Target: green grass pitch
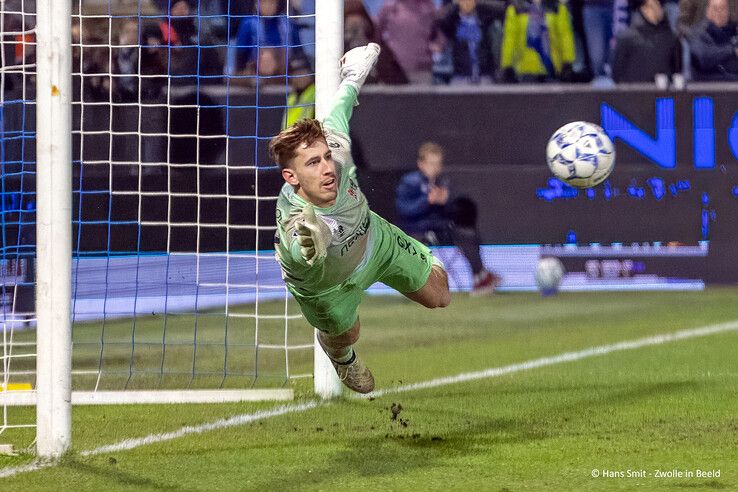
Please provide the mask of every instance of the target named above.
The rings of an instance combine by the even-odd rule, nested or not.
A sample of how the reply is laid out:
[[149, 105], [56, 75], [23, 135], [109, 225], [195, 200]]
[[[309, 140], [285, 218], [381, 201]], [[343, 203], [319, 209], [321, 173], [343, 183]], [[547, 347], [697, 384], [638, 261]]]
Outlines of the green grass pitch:
[[[0, 479], [0, 490], [360, 490], [738, 490], [738, 331], [727, 332], [602, 355], [475, 381], [390, 394], [369, 401], [347, 398], [315, 408], [121, 451], [86, 456], [81, 452], [109, 444], [281, 406], [275, 403], [208, 405], [76, 407], [73, 413], [73, 451], [59, 465]], [[738, 320], [738, 288], [711, 288], [703, 292], [637, 293], [566, 293], [547, 300], [532, 294], [503, 294], [481, 299], [457, 294], [446, 310], [426, 310], [398, 297], [367, 298], [361, 309], [362, 337], [356, 349], [373, 370], [380, 389], [511, 364], [612, 343]], [[0, 458], [0, 470], [33, 462], [30, 454]], [[296, 381], [298, 402], [310, 400], [309, 380]], [[27, 433], [0, 433], [0, 442], [27, 441]], [[403, 406], [393, 420], [392, 404]]]

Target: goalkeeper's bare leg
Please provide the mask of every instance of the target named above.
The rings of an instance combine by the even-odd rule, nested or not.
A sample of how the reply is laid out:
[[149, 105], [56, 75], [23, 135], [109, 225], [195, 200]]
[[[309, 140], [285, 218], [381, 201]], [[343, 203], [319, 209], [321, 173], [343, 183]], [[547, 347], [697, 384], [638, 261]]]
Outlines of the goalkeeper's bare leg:
[[361, 393], [369, 393], [375, 388], [375, 382], [372, 373], [360, 358], [356, 354], [353, 349], [353, 345], [358, 341], [360, 330], [360, 321], [358, 317], [352, 328], [345, 332], [335, 336], [331, 336], [319, 330], [318, 338], [320, 345], [331, 361], [341, 381], [352, 390]]
[[423, 287], [417, 291], [403, 294], [408, 298], [428, 308], [442, 308], [448, 306], [451, 300], [448, 282], [448, 276], [444, 269], [438, 264], [434, 264], [432, 268], [428, 279]]

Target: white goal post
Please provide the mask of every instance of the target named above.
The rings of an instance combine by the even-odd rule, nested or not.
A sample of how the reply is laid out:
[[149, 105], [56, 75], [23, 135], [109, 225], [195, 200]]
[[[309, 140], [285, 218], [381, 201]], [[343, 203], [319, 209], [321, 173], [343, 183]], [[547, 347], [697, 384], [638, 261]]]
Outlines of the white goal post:
[[36, 286], [37, 336], [37, 374], [36, 378], [37, 400], [37, 455], [46, 458], [60, 457], [71, 446], [71, 364], [72, 360], [71, 307], [72, 219], [72, 155], [71, 106], [72, 96], [71, 65], [71, 1], [39, 0], [37, 4], [37, 70], [36, 101], [37, 107], [36, 132], [37, 162], [37, 267]]
[[[343, 0], [318, 0], [316, 5], [316, 118], [321, 120], [328, 115], [335, 94], [340, 82], [339, 61], [343, 53]], [[317, 329], [315, 333], [314, 364], [314, 388], [317, 395], [324, 399], [335, 397], [341, 394], [341, 384], [330, 361], [318, 344]]]

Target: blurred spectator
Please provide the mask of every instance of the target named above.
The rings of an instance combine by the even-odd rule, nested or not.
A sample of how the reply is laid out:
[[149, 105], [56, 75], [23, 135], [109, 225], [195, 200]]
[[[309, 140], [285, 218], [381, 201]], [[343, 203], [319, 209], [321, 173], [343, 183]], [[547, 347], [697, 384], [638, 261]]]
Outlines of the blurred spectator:
[[679, 7], [680, 0], [664, 0], [662, 4], [665, 12], [665, 16], [673, 32], [677, 33], [678, 29], [678, 21], [679, 17], [680, 5]]
[[213, 47], [214, 42], [199, 31], [199, 27], [197, 21], [197, 2], [190, 3], [186, 0], [168, 0], [163, 3], [167, 8], [162, 12], [168, 15], [159, 22], [163, 44], [168, 47], [168, 72], [171, 78], [170, 83], [174, 85], [187, 85], [203, 83], [216, 83], [222, 81], [222, 62], [217, 48]]
[[[17, 13], [24, 11], [35, 12], [35, 1], [27, 1], [24, 5], [23, 0], [5, 0], [3, 3], [5, 12], [3, 16], [3, 24], [2, 48], [3, 56], [0, 60], [4, 67], [12, 66], [32, 65], [36, 63], [35, 51], [36, 47], [35, 26], [35, 15], [21, 15]], [[4, 73], [4, 90], [9, 91], [18, 84], [19, 88], [25, 83], [24, 78], [20, 71], [12, 69]], [[12, 32], [12, 36], [7, 34]]]
[[374, 25], [361, 0], [346, 0], [344, 4], [344, 51], [373, 42], [379, 44], [382, 48], [376, 67], [367, 79], [369, 83], [398, 84], [407, 84], [408, 80], [402, 68], [398, 62], [391, 48], [376, 35]]
[[429, 245], [452, 244], [458, 246], [470, 264], [473, 275], [473, 294], [489, 293], [499, 284], [500, 278], [485, 269], [480, 256], [476, 204], [467, 197], [450, 198], [449, 178], [443, 174], [443, 149], [436, 143], [426, 142], [418, 149], [417, 170], [406, 174], [402, 177], [396, 191], [396, 207], [403, 228], [409, 235]]
[[[706, 17], [705, 16], [708, 4], [708, 0], [679, 0], [678, 33], [682, 36], [687, 36], [693, 27]], [[738, 0], [728, 0], [729, 19], [733, 22], [738, 21]]]
[[405, 74], [411, 83], [431, 83], [431, 53], [429, 44], [437, 10], [432, 0], [387, 0], [379, 12], [377, 23], [377, 30], [383, 41], [394, 53]]
[[496, 21], [501, 21], [504, 17], [504, 3], [495, 1], [482, 4], [474, 0], [458, 0], [441, 11], [438, 22], [438, 27], [448, 41], [450, 46], [454, 67], [452, 81], [468, 81], [472, 83], [478, 83], [482, 80], [492, 81], [496, 72], [494, 42], [494, 29]]
[[261, 88], [268, 86], [286, 86], [286, 61], [285, 48], [273, 47], [262, 47], [258, 49], [258, 58], [249, 62], [243, 69], [230, 79], [230, 84]]
[[288, 51], [288, 57], [302, 55], [298, 29], [286, 14], [286, 0], [255, 0], [254, 15], [245, 16], [241, 21], [235, 39], [231, 41], [226, 69], [226, 73], [230, 75], [242, 73], [251, 65], [256, 63], [262, 49], [267, 48], [280, 48]]
[[[72, 72], [75, 78], [79, 75], [82, 79], [80, 98], [84, 101], [106, 101], [110, 99], [111, 80], [110, 49], [105, 39], [99, 35], [100, 27], [95, 25], [95, 20], [85, 24], [83, 32], [76, 18], [71, 27], [72, 41]], [[80, 85], [76, 80], [73, 85], [75, 92]]]
[[681, 71], [681, 45], [677, 37], [670, 27], [667, 20], [660, 0], [633, 0], [632, 5], [634, 7], [630, 27], [618, 35], [615, 51], [615, 58], [613, 66], [613, 78], [616, 83], [641, 82], [653, 82], [657, 74], [665, 74], [670, 76]]
[[507, 9], [504, 30], [502, 53], [502, 68], [505, 81], [538, 82], [555, 80], [572, 81], [573, 77], [572, 64], [575, 59], [575, 50], [573, 28], [570, 15], [565, 3], [557, 0], [515, 0]]
[[287, 106], [283, 117], [282, 128], [286, 128], [301, 119], [312, 119], [315, 115], [315, 79], [311, 68], [307, 60], [303, 57], [294, 57], [290, 60], [288, 70], [290, 91], [287, 100]]
[[197, 4], [191, 5], [187, 0], [165, 0], [163, 3], [162, 13], [168, 16], [160, 22], [160, 28], [162, 32], [164, 40], [171, 44], [180, 45], [185, 42], [189, 41], [196, 32], [196, 27], [195, 23], [191, 17], [193, 10], [196, 12]]
[[241, 22], [248, 16], [255, 15], [256, 12], [255, 7], [255, 0], [240, 0], [236, 1], [230, 0], [226, 0], [227, 6], [227, 12], [229, 16], [229, 22], [227, 26], [227, 42], [231, 44], [235, 44], [235, 39]]
[[315, 22], [316, 0], [290, 0], [290, 9], [288, 13], [293, 19], [294, 24], [297, 26], [301, 48], [308, 59], [314, 62], [315, 58]]
[[[199, 31], [205, 39], [215, 41], [219, 44], [225, 43], [228, 26], [228, 16], [229, 0], [211, 0], [205, 1], [187, 0], [183, 0], [173, 3], [168, 0], [154, 0], [154, 3], [160, 12], [169, 15], [170, 13], [169, 8], [175, 10], [182, 8], [176, 3], [183, 3], [187, 4], [187, 9], [194, 18], [193, 24], [199, 27]], [[170, 15], [183, 15], [173, 13]]]
[[223, 44], [227, 41], [228, 23], [228, 11], [230, 0], [210, 0], [198, 2], [198, 10], [196, 10], [198, 17], [197, 21], [200, 27], [201, 34], [206, 38], [218, 44]]
[[587, 52], [589, 56], [593, 77], [598, 78], [609, 78], [610, 48], [612, 44], [613, 30], [614, 0], [584, 0], [582, 15], [585, 32]]
[[692, 59], [692, 71], [694, 80], [711, 80], [734, 81], [738, 80], [738, 34], [735, 23], [730, 20], [728, 0], [709, 0], [706, 10], [705, 18], [693, 28], [688, 38]]
[[158, 97], [168, 82], [168, 60], [169, 56], [167, 47], [163, 45], [163, 37], [159, 28], [148, 24], [143, 24], [140, 35], [142, 44], [140, 68], [142, 75], [149, 75], [140, 81], [142, 93], [144, 97]]
[[363, 0], [363, 3], [368, 13], [373, 17], [377, 17], [381, 9], [387, 0]]
[[[145, 18], [138, 18], [124, 23], [118, 36], [119, 45], [115, 59], [119, 73], [131, 76], [117, 78], [117, 98], [128, 101], [137, 101], [140, 96], [143, 101], [157, 100], [163, 96], [166, 85], [185, 85], [196, 86], [189, 90], [170, 91], [167, 96], [167, 132], [171, 137], [166, 144], [167, 172], [192, 183], [200, 182], [197, 175], [204, 170], [194, 165], [220, 163], [226, 140], [223, 111], [206, 93], [197, 87], [203, 83], [222, 82], [222, 63], [217, 44], [218, 31], [205, 27], [204, 19], [197, 17], [205, 14], [205, 3], [194, 0], [154, 0], [164, 16], [157, 24], [148, 22]], [[206, 7], [216, 9], [210, 12], [222, 12], [222, 6], [216, 1]]]
[[117, 67], [115, 72], [125, 75], [131, 75], [126, 77], [120, 77], [116, 79], [116, 92], [120, 99], [129, 100], [134, 100], [137, 94], [139, 77], [137, 77], [138, 73], [139, 45], [139, 20], [134, 18], [126, 20], [121, 28], [118, 38], [118, 44], [123, 47], [117, 49], [115, 59]]
[[432, 34], [431, 41], [429, 45], [431, 51], [432, 63], [432, 83], [441, 85], [445, 84], [449, 84], [454, 74], [454, 62], [451, 44], [439, 29], [434, 29]]
[[630, 24], [630, 18], [631, 14], [629, 0], [614, 0], [613, 9], [613, 20], [612, 33], [613, 37], [611, 40], [611, 51], [614, 50], [615, 41], [620, 33], [628, 28]]
[[116, 99], [124, 102], [137, 101], [140, 96], [143, 101], [154, 100], [160, 96], [167, 83], [168, 75], [168, 49], [164, 44], [163, 36], [159, 26], [142, 20], [139, 24], [139, 19], [129, 19], [123, 25], [118, 37], [118, 42], [122, 47], [116, 49], [114, 59], [116, 66], [116, 73], [129, 76], [115, 78], [115, 91]]
[[575, 49], [575, 59], [571, 66], [575, 74], [575, 81], [592, 81], [592, 72], [589, 54], [586, 44], [585, 28], [583, 18], [583, 8], [586, 0], [568, 0], [568, 7], [570, 12], [574, 37]]

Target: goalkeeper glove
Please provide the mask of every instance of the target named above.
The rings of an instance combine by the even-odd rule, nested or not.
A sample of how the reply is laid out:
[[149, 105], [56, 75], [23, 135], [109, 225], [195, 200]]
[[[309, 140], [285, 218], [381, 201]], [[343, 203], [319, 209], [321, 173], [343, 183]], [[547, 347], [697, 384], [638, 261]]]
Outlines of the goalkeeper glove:
[[374, 42], [367, 45], [354, 48], [345, 53], [340, 62], [340, 76], [342, 80], [341, 84], [345, 84], [353, 86], [359, 92], [367, 77], [377, 62], [380, 51], [380, 46]]
[[330, 229], [325, 222], [316, 215], [312, 204], [306, 204], [302, 211], [303, 219], [296, 221], [297, 238], [300, 245], [300, 249], [301, 255], [308, 265], [312, 266], [321, 261], [327, 256], [327, 249], [329, 245], [332, 234]]

